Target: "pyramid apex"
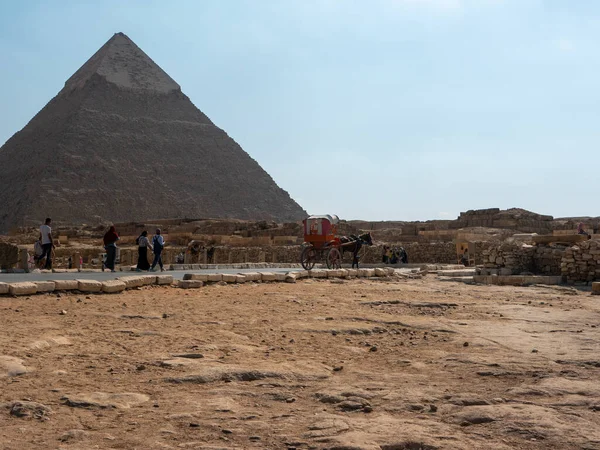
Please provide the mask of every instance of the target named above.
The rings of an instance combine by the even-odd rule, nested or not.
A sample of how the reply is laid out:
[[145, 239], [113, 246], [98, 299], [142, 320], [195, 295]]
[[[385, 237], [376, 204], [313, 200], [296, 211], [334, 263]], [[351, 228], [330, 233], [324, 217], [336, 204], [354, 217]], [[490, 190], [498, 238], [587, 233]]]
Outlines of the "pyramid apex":
[[83, 87], [88, 80], [95, 74], [101, 76], [107, 81], [122, 88], [153, 91], [163, 93], [167, 93], [180, 90], [180, 86], [145, 53], [123, 32], [117, 32], [65, 83], [65, 89], [71, 90]]

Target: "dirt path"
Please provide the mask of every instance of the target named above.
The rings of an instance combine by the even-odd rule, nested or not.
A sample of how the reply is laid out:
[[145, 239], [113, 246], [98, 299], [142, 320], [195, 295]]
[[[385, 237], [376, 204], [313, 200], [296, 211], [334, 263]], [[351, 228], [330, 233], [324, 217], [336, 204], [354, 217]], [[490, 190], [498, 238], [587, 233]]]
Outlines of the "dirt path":
[[600, 449], [600, 299], [566, 288], [535, 287], [525, 288], [474, 286], [438, 281], [431, 276], [421, 280], [395, 281], [305, 281], [293, 284], [214, 285], [193, 292], [153, 286], [119, 295], [55, 295], [0, 299], [0, 448], [219, 449], [243, 448], [296, 449]]

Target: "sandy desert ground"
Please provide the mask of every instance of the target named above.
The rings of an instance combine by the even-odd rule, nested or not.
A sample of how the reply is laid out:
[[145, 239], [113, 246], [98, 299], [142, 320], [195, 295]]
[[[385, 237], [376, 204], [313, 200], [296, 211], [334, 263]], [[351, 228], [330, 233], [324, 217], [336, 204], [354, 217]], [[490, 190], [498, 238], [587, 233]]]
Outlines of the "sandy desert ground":
[[440, 281], [432, 275], [417, 280], [307, 280], [292, 284], [251, 283], [243, 285], [209, 286], [194, 291], [152, 286], [116, 295], [52, 294], [32, 298], [0, 298], [0, 448], [5, 449], [339, 449], [429, 450], [436, 449], [600, 449], [600, 298], [571, 288], [543, 286], [521, 288], [471, 285]]

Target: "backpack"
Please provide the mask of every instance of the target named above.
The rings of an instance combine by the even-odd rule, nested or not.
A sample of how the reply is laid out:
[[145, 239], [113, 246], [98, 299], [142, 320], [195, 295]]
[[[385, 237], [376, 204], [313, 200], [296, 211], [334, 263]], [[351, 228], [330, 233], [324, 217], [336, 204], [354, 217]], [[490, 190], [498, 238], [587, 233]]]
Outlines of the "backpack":
[[164, 246], [160, 244], [158, 239], [158, 235], [155, 235], [153, 238], [153, 245], [155, 254], [157, 252], [158, 252], [162, 251], [163, 247]]

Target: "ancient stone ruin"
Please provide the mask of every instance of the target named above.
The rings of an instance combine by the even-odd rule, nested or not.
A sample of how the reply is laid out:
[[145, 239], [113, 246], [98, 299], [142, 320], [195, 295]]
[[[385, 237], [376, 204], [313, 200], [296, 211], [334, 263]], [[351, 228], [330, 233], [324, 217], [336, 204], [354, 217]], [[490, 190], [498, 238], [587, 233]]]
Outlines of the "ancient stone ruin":
[[0, 148], [0, 176], [3, 188], [0, 194], [0, 232], [7, 232], [11, 227], [37, 224], [49, 215], [57, 222], [76, 223], [96, 223], [181, 217], [259, 219], [294, 221], [305, 217], [306, 213], [227, 133], [218, 127], [183, 94], [178, 84], [124, 34], [118, 32], [103, 46], [66, 82], [64, 87], [27, 125]]

